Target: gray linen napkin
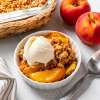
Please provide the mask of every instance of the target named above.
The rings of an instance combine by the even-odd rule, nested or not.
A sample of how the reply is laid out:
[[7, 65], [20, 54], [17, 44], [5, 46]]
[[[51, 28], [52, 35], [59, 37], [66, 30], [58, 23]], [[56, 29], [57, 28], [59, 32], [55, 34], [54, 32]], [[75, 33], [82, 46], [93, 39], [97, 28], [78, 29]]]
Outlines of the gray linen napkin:
[[1, 58], [0, 59], [0, 100], [15, 100], [16, 86], [16, 80], [15, 79], [11, 74], [8, 69], [6, 62]]

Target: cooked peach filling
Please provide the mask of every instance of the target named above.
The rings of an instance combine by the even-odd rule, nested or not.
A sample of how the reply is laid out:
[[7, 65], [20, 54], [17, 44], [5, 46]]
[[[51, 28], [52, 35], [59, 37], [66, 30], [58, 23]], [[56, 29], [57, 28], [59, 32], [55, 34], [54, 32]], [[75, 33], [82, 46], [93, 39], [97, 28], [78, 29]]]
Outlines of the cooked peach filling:
[[18, 55], [17, 54], [19, 61], [19, 65], [20, 69], [23, 73], [24, 74], [29, 78], [35, 81], [47, 83], [59, 81], [63, 79], [68, 77], [68, 76], [72, 74], [75, 69], [77, 65], [77, 60], [75, 55], [76, 55], [75, 51], [73, 49], [70, 41], [69, 38], [65, 37], [65, 36], [60, 34], [56, 32], [51, 32], [44, 36], [44, 37], [48, 39], [48, 40], [52, 45], [54, 48], [54, 52], [55, 58], [49, 62], [45, 65], [42, 63], [40, 63], [36, 65], [30, 66], [27, 62], [27, 61], [23, 59], [24, 46], [23, 48], [19, 50]]
[[42, 5], [46, 3], [48, 1], [46, 0], [0, 0], [0, 13], [10, 12], [15, 10], [19, 10], [28, 8], [37, 7]]

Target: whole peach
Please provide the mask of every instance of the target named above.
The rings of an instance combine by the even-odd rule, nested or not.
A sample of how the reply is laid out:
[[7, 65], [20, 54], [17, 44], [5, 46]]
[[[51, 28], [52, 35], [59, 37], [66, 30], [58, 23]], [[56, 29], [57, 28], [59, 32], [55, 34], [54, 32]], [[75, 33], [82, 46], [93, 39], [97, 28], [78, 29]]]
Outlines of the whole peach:
[[60, 7], [60, 14], [64, 21], [66, 23], [70, 25], [75, 25], [77, 20], [80, 15], [86, 12], [90, 11], [90, 6], [87, 0], [63, 0]]
[[77, 34], [81, 40], [85, 43], [89, 45], [98, 44], [100, 44], [100, 13], [92, 12], [88, 12], [84, 14], [79, 17], [76, 23], [76, 25], [75, 29]]

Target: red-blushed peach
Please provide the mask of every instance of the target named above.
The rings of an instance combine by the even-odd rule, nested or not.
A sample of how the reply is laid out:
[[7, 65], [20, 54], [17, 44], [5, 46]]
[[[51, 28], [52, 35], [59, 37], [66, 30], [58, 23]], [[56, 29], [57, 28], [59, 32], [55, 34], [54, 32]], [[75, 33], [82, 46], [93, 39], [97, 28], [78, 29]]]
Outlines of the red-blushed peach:
[[79, 16], [84, 13], [90, 11], [90, 6], [87, 0], [63, 0], [61, 4], [60, 11], [61, 17], [63, 18], [64, 22], [70, 25], [75, 25], [76, 22]]
[[85, 43], [89, 45], [91, 45], [96, 44], [94, 45], [99, 44], [100, 44], [100, 13], [92, 12], [88, 12], [84, 14], [79, 17], [76, 23], [75, 29], [77, 34], [81, 40]]

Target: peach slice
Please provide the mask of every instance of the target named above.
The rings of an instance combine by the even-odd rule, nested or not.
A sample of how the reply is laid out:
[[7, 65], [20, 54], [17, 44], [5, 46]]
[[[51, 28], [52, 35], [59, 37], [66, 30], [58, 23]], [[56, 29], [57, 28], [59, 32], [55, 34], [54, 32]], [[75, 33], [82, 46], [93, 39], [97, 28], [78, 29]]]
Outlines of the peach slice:
[[20, 66], [20, 70], [23, 71], [24, 69], [24, 68], [28, 67], [27, 63], [25, 62], [27, 61], [21, 60], [19, 66]]
[[65, 68], [54, 68], [50, 70], [41, 71], [30, 74], [29, 76], [32, 80], [40, 82], [46, 82], [46, 83], [58, 81], [64, 78], [65, 74]]
[[40, 70], [40, 67], [36, 66], [31, 66], [33, 67], [25, 67], [23, 71], [24, 74], [28, 75], [34, 72], [36, 72]]
[[66, 68], [66, 74], [67, 76], [71, 75], [71, 73], [75, 70], [77, 63], [75, 60], [71, 65]]

